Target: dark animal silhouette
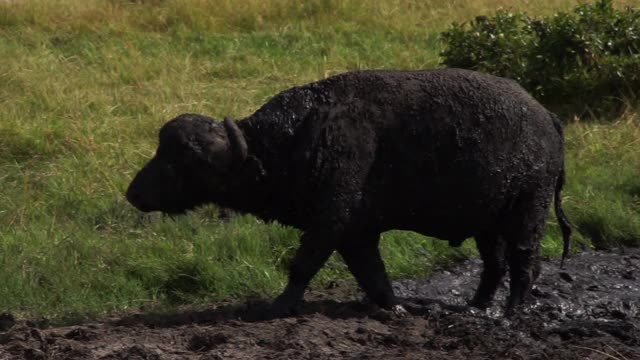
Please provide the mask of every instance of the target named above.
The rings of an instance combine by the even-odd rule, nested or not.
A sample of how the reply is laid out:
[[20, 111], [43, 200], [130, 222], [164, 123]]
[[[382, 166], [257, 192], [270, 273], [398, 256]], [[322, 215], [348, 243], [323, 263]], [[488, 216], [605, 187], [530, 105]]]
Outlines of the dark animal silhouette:
[[459, 69], [417, 71], [353, 71], [281, 92], [250, 116], [236, 122], [226, 118], [222, 123], [201, 115], [183, 114], [168, 122], [161, 130], [157, 154], [137, 175], [127, 191], [128, 200], [140, 210], [179, 213], [209, 202], [302, 229], [301, 244], [291, 264], [288, 286], [272, 305], [275, 313], [288, 313], [301, 299], [310, 280], [334, 251], [338, 251], [369, 298], [383, 308], [399, 310], [378, 249], [380, 233], [392, 229], [410, 230], [449, 241], [455, 246], [474, 236], [485, 267], [472, 304], [483, 308], [490, 303], [507, 267], [511, 278], [508, 311], [525, 299], [539, 273], [538, 252], [552, 198], [565, 241], [565, 255], [571, 231], [561, 208], [560, 194], [564, 181], [564, 157], [562, 127], [557, 118], [511, 80]]

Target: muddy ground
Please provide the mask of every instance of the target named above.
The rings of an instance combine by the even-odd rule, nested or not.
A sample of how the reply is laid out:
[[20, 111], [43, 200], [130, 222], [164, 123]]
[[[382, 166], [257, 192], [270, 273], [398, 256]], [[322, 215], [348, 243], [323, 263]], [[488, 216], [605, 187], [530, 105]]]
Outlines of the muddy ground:
[[0, 316], [0, 359], [320, 359], [640, 359], [640, 249], [609, 252], [588, 252], [573, 256], [563, 270], [558, 268], [558, 261], [546, 261], [529, 305], [510, 319], [503, 318], [501, 308], [506, 292], [506, 281], [498, 296], [496, 305], [484, 312], [463, 306], [477, 284], [480, 261], [472, 259], [447, 270], [438, 271], [426, 280], [404, 280], [393, 283], [397, 293], [411, 314], [401, 319], [357, 301], [360, 296], [352, 283], [346, 282], [310, 291], [299, 316], [272, 320], [257, 320], [264, 315], [264, 301], [245, 304], [219, 304], [200, 311], [186, 311], [171, 315], [136, 314], [82, 326], [44, 328], [42, 323], [31, 321], [13, 322], [10, 316]]

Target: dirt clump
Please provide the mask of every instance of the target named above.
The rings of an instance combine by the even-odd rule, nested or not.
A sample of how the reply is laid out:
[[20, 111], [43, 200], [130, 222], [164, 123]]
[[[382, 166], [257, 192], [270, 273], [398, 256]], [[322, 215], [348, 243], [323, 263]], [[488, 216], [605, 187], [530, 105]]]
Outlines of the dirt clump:
[[159, 359], [419, 359], [640, 359], [640, 249], [627, 249], [609, 252], [586, 252], [575, 256], [560, 270], [557, 261], [546, 261], [529, 303], [510, 318], [504, 318], [502, 306], [508, 284], [503, 282], [494, 306], [482, 311], [465, 306], [476, 286], [481, 264], [478, 259], [470, 259], [447, 270], [438, 271], [426, 279], [396, 281], [392, 286], [410, 314], [402, 318], [357, 301], [357, 288], [349, 281], [333, 283], [329, 289], [315, 289], [308, 293], [307, 300], [295, 317], [267, 319], [267, 300], [240, 304], [218, 304], [202, 311], [185, 311], [174, 314], [135, 314], [102, 322], [68, 327], [47, 327], [46, 322], [16, 321], [7, 314], [0, 317], [3, 327], [0, 331], [0, 359]]

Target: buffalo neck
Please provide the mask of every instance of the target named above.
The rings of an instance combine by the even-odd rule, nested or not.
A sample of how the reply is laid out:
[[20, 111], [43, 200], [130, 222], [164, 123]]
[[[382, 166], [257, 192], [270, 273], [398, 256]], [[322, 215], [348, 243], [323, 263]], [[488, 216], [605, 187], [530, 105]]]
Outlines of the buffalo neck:
[[[247, 159], [233, 180], [235, 183], [232, 190], [219, 201], [220, 205], [227, 206], [245, 212], [252, 213], [266, 220], [279, 220], [286, 223], [287, 214], [280, 214], [272, 210], [283, 206], [274, 206], [274, 203], [288, 203], [290, 192], [291, 172], [294, 166], [292, 159], [296, 150], [298, 142], [299, 129], [307, 118], [311, 108], [309, 94], [294, 88], [277, 96], [262, 107], [252, 115], [236, 122], [245, 137], [248, 149], [248, 155]], [[293, 93], [287, 97], [288, 92]]]

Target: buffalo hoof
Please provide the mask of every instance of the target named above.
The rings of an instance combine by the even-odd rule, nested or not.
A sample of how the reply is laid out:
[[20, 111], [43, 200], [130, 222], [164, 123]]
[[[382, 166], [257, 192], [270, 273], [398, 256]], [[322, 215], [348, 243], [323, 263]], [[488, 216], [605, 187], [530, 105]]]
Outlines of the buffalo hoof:
[[470, 300], [467, 304], [468, 306], [476, 308], [482, 310], [484, 310], [491, 306], [492, 301], [491, 300], [483, 299], [479, 299], [475, 297], [474, 298]]
[[277, 297], [274, 301], [269, 307], [267, 311], [269, 318], [282, 318], [287, 317], [294, 316], [298, 315], [298, 302], [292, 302], [287, 299], [282, 297]]

